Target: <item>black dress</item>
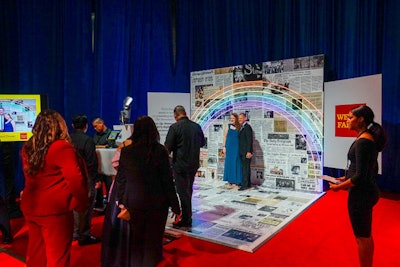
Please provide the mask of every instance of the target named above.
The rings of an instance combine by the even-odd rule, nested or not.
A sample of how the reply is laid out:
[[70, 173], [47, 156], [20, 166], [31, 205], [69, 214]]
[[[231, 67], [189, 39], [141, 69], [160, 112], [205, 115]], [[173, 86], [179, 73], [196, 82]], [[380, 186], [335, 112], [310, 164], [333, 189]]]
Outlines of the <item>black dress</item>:
[[[110, 204], [106, 211], [103, 232], [102, 261], [102, 266], [134, 267], [151, 266], [156, 266], [158, 262], [162, 260], [162, 241], [169, 207], [176, 213], [181, 213], [166, 149], [161, 144], [155, 143], [151, 147], [130, 145], [122, 149], [119, 163], [119, 167], [110, 199]], [[116, 218], [120, 210], [115, 204], [116, 200], [130, 211], [131, 219], [128, 223]], [[146, 156], [151, 148], [151, 160], [146, 162]]]
[[[106, 207], [104, 220], [103, 227], [102, 242], [101, 253], [101, 267], [119, 267], [130, 266], [129, 263], [130, 245], [129, 247], [130, 226], [128, 222], [121, 219], [117, 218], [118, 213], [120, 212], [120, 208], [116, 204], [117, 197], [116, 190], [111, 190], [109, 198], [109, 203]], [[114, 188], [114, 183], [111, 187]]]
[[372, 210], [374, 205], [378, 202], [379, 196], [379, 190], [375, 180], [375, 176], [378, 170], [377, 159], [378, 153], [374, 142], [370, 140], [362, 138], [358, 138], [351, 146], [348, 153], [348, 159], [350, 163], [348, 170], [346, 174], [346, 179], [350, 179], [355, 186], [349, 189], [348, 204], [348, 211], [354, 234], [357, 237], [371, 237], [372, 215]]

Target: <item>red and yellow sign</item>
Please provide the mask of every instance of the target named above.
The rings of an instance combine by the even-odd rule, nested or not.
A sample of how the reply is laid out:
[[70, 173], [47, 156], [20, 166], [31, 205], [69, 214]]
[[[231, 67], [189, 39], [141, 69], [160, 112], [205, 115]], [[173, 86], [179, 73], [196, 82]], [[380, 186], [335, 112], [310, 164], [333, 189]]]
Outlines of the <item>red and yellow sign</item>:
[[357, 135], [356, 131], [349, 130], [347, 125], [348, 113], [353, 109], [359, 106], [364, 105], [365, 105], [365, 103], [361, 103], [359, 104], [355, 104], [339, 105], [335, 106], [335, 136], [338, 137], [356, 137]]

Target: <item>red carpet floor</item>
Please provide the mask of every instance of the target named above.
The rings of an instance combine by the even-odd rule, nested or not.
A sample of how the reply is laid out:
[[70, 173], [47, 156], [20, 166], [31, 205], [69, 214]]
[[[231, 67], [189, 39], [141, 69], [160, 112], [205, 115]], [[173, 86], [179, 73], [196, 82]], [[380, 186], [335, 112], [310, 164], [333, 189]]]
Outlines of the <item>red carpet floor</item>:
[[[255, 252], [251, 253], [200, 240], [185, 236], [164, 245], [164, 260], [157, 267], [188, 266], [192, 267], [201, 266], [280, 266], [284, 267], [293, 266], [322, 266], [326, 267], [333, 266], [349, 267], [358, 266], [357, 249], [347, 214], [347, 192], [329, 192]], [[375, 244], [375, 251], [374, 266], [379, 267], [400, 266], [400, 247], [398, 243], [400, 239], [400, 194], [392, 194], [384, 193], [374, 210], [373, 233]], [[22, 267], [26, 251], [27, 231], [22, 218], [12, 220], [12, 227], [15, 238], [12, 245], [0, 245], [0, 266]], [[83, 247], [74, 242], [72, 248], [72, 267], [92, 266], [90, 267], [100, 266], [100, 244]], [[101, 234], [103, 216], [96, 216], [93, 221], [93, 233], [98, 236]]]

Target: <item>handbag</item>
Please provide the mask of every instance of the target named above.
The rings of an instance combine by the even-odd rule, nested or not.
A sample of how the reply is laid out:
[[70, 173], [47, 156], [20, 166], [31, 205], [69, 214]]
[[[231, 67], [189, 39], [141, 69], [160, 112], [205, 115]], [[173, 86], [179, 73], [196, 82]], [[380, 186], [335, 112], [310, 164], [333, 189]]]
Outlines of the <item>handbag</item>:
[[123, 208], [117, 216], [117, 218], [127, 221], [131, 221], [129, 220], [131, 219], [129, 211], [125, 208]]

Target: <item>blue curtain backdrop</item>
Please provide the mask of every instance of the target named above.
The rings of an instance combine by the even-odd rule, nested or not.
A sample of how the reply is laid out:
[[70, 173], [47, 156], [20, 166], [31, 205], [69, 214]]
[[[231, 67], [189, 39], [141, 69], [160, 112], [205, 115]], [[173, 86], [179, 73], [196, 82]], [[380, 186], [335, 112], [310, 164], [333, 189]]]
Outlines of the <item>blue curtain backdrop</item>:
[[89, 113], [95, 106], [92, 100], [93, 80], [93, 55], [91, 45], [91, 1], [80, 1], [76, 0], [56, 1], [42, 0], [22, 1], [0, 1], [0, 28], [1, 38], [0, 51], [2, 60], [0, 64], [0, 83], [1, 93], [38, 93], [47, 94], [52, 108], [61, 112], [69, 123], [75, 112]]
[[97, 1], [96, 11], [97, 21], [95, 44], [96, 48], [95, 81], [94, 93], [96, 101], [101, 106], [97, 113], [102, 116], [109, 125], [118, 124], [119, 112], [122, 108], [123, 99], [128, 95], [134, 97], [131, 113], [132, 119], [138, 116], [147, 114], [147, 92], [176, 92], [174, 84], [172, 46], [172, 14], [171, 1], [161, 0], [144, 1], [128, 0]]
[[[388, 131], [389, 143], [383, 154], [383, 174], [378, 181], [381, 188], [387, 191], [400, 191], [400, 160], [399, 141], [400, 110], [398, 106], [399, 97], [400, 27], [400, 1], [394, 0], [240, 0], [199, 0], [195, 1], [179, 0], [95, 0], [91, 1], [65, 0], [17, 0], [0, 2], [0, 93], [43, 93], [48, 95], [51, 108], [58, 110], [64, 115], [67, 121], [76, 113], [85, 113], [91, 118], [99, 116], [104, 118], [108, 126], [117, 125], [123, 99], [128, 95], [133, 96], [132, 119], [147, 112], [147, 92], [189, 92], [191, 71], [319, 54], [325, 54], [327, 64], [325, 81], [344, 79], [383, 73], [383, 125]], [[91, 13], [95, 13], [94, 40], [92, 34]]]

